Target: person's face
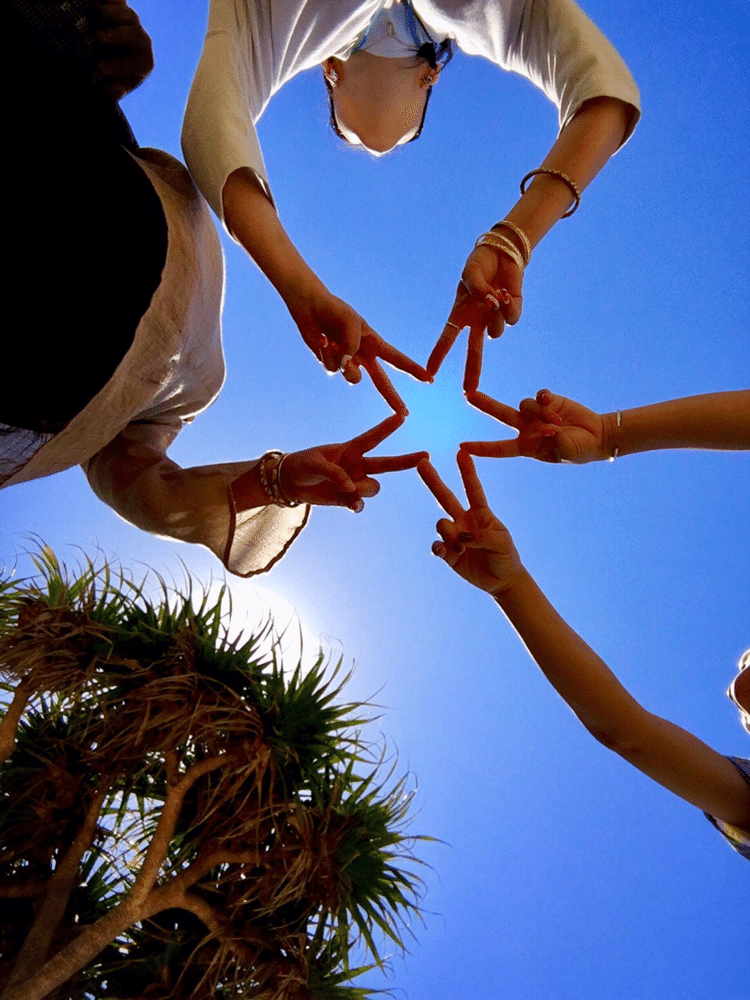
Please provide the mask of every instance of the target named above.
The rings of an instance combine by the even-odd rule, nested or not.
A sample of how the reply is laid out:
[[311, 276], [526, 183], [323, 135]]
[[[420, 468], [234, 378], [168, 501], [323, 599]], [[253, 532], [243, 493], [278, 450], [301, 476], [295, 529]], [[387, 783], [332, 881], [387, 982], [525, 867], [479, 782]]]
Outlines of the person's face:
[[739, 672], [732, 682], [727, 693], [731, 700], [736, 704], [740, 711], [741, 723], [746, 730], [750, 733], [750, 651], [747, 651], [740, 660]]
[[346, 139], [356, 145], [362, 145], [374, 152], [380, 153], [388, 151], [412, 138], [416, 132], [422, 119], [428, 88], [436, 82], [440, 69], [433, 69], [423, 60], [408, 56], [403, 58], [386, 58], [359, 51], [345, 61], [330, 57], [323, 65], [324, 73], [333, 90], [333, 106], [337, 124]]

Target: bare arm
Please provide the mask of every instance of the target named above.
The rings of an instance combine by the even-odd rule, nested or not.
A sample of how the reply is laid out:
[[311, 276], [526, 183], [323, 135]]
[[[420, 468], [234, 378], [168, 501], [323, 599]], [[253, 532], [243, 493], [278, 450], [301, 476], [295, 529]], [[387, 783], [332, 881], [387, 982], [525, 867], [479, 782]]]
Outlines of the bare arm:
[[744, 830], [750, 830], [750, 788], [727, 758], [675, 724], [648, 712], [631, 696], [604, 662], [559, 615], [525, 570], [509, 588], [496, 597], [497, 602], [548, 680], [594, 737], [658, 783], [704, 811]]
[[303, 259], [283, 227], [273, 206], [250, 169], [243, 167], [233, 172], [225, 184], [222, 197], [225, 220], [230, 232], [245, 248], [281, 295], [306, 344], [330, 373], [340, 370], [349, 382], [356, 383], [362, 379], [360, 368], [364, 368], [383, 397], [397, 414], [406, 415], [406, 407], [380, 362], [383, 361], [421, 381], [431, 380], [424, 368], [380, 337], [354, 309], [330, 292]]
[[[479, 246], [469, 255], [446, 326], [427, 363], [427, 369], [432, 375], [436, 372], [462, 328], [468, 325], [470, 332], [464, 388], [469, 391], [477, 388], [481, 371], [482, 351], [485, 328], [491, 337], [500, 337], [506, 323], [515, 324], [521, 316], [523, 272], [509, 256], [487, 246]], [[564, 173], [583, 192], [623, 142], [634, 113], [632, 106], [616, 98], [599, 97], [585, 102], [558, 137], [541, 166]], [[532, 250], [570, 208], [573, 200], [570, 188], [557, 177], [543, 174], [533, 177], [525, 192], [504, 218], [525, 232]], [[501, 227], [499, 231], [521, 251], [525, 248], [512, 228]], [[488, 296], [495, 296], [498, 308]]]
[[438, 521], [437, 529], [442, 539], [432, 550], [466, 580], [491, 595], [507, 617], [545, 676], [593, 736], [660, 784], [715, 817], [750, 832], [750, 789], [729, 760], [687, 731], [646, 711], [624, 688], [606, 664], [557, 613], [522, 564], [508, 531], [490, 510], [469, 454], [459, 453], [459, 464], [470, 504], [467, 511], [446, 487], [428, 462], [420, 462], [418, 472], [451, 518]]
[[518, 438], [498, 441], [467, 442], [462, 445], [469, 453], [487, 457], [509, 457], [524, 456], [551, 462], [567, 461], [580, 464], [638, 452], [672, 448], [750, 450], [750, 390], [731, 391], [688, 397], [622, 411], [619, 416], [614, 412], [601, 415], [572, 400], [543, 389], [532, 399], [522, 400], [517, 410], [480, 392], [467, 392], [467, 398], [472, 405], [518, 431]]
[[273, 205], [260, 186], [253, 171], [244, 167], [233, 172], [226, 181], [223, 192], [224, 217], [229, 232], [240, 242], [281, 295], [292, 314], [303, 307], [304, 301], [326, 292], [325, 287], [299, 253], [284, 228]]
[[607, 457], [617, 448], [620, 455], [668, 448], [694, 448], [732, 450], [750, 450], [750, 390], [740, 390], [687, 397], [623, 411], [619, 427], [614, 413], [603, 415]]

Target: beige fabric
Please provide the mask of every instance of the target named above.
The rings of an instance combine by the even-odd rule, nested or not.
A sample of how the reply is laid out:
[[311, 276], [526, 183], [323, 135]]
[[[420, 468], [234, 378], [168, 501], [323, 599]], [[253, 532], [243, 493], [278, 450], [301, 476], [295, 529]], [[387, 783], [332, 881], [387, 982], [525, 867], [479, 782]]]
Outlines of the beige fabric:
[[134, 342], [111, 380], [70, 424], [45, 445], [4, 486], [44, 476], [81, 463], [96, 494], [126, 520], [153, 533], [208, 546], [233, 573], [245, 576], [263, 571], [281, 557], [306, 522], [309, 508], [262, 507], [237, 514], [232, 503], [230, 484], [254, 464], [247, 462], [182, 469], [167, 457], [166, 451], [183, 426], [217, 397], [225, 377], [220, 324], [223, 288], [223, 258], [218, 235], [206, 206], [181, 163], [158, 150], [141, 150], [137, 162], [144, 169], [161, 200], [168, 226], [168, 249], [161, 281], [137, 329]]
[[[270, 189], [255, 126], [274, 93], [293, 77], [332, 56], [347, 59], [356, 40], [381, 5], [381, 0], [211, 0], [207, 36], [186, 109], [182, 140], [186, 163], [205, 197], [218, 216], [223, 219], [221, 195], [228, 175], [243, 166], [253, 169], [270, 197]], [[540, 88], [558, 108], [560, 128], [565, 126], [585, 101], [602, 95], [621, 99], [634, 107], [631, 132], [639, 118], [639, 91], [623, 60], [611, 44], [572, 0], [414, 0], [415, 10], [434, 39], [452, 36], [463, 53], [484, 57], [504, 69], [522, 74]]]

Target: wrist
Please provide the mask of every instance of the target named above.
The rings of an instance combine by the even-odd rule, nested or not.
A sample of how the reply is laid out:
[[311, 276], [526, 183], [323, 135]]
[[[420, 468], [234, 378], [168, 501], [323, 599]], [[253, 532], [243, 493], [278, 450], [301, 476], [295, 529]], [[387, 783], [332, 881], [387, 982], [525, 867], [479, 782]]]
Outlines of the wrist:
[[621, 436], [622, 428], [622, 415], [621, 410], [601, 415], [602, 425], [602, 442], [600, 460], [608, 460], [612, 461], [621, 454], [622, 446]]
[[509, 580], [489, 593], [504, 613], [509, 614], [513, 607], [523, 603], [524, 597], [533, 585], [533, 581], [529, 573], [522, 564]]
[[495, 233], [507, 239], [520, 252], [525, 268], [529, 264], [532, 252], [531, 241], [525, 232], [515, 223], [509, 219], [503, 219], [492, 226], [490, 233]]

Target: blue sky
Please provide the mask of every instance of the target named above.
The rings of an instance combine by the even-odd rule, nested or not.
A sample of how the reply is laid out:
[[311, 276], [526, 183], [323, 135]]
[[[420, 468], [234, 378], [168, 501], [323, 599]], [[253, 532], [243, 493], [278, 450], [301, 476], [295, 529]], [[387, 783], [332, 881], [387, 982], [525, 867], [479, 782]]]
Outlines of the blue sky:
[[[357, 665], [349, 696], [373, 696], [386, 708], [378, 726], [419, 782], [415, 828], [446, 842], [427, 848], [426, 923], [405, 958], [394, 957], [388, 985], [419, 1000], [746, 1000], [750, 980], [748, 867], [694, 809], [660, 789], [593, 741], [547, 685], [490, 599], [466, 585], [429, 553], [439, 510], [413, 472], [388, 477], [362, 515], [319, 508], [286, 558], [263, 579], [230, 582], [236, 608], [257, 621], [258, 595], [281, 616], [296, 608], [307, 633]], [[642, 89], [644, 116], [633, 138], [585, 193], [579, 213], [558, 225], [536, 252], [526, 275], [523, 320], [486, 349], [482, 389], [513, 404], [545, 385], [602, 411], [748, 384], [748, 165], [750, 2], [645, 4], [591, 0], [583, 6], [621, 51]], [[749, 756], [750, 744], [724, 694], [740, 654], [750, 643], [750, 455], [680, 452], [644, 455], [581, 468], [549, 466], [524, 460], [479, 463], [490, 502], [511, 530], [524, 561], [556, 605], [647, 708], [680, 723], [723, 752]], [[327, 130], [324, 90], [316, 74], [299, 77], [274, 99], [259, 128], [271, 183], [284, 224], [314, 270], [388, 339], [424, 362], [447, 316], [459, 273], [473, 241], [514, 203], [519, 179], [540, 162], [556, 135], [556, 111], [528, 82], [458, 54], [436, 89], [421, 140], [378, 162], [344, 149]], [[184, 465], [255, 457], [272, 446], [288, 450], [350, 437], [387, 416], [385, 405], [367, 381], [354, 388], [322, 374], [275, 293], [242, 251], [225, 239], [228, 270], [225, 331], [228, 378], [219, 401], [184, 432], [170, 453]], [[67, 559], [98, 547], [136, 572], [145, 563], [179, 579], [183, 562], [200, 580], [222, 576], [211, 554], [144, 535], [120, 520], [91, 494], [79, 469], [0, 493], [0, 559], [11, 565], [35, 532]], [[140, 0], [135, 5], [154, 40], [157, 70], [123, 106], [141, 143], [178, 153], [182, 110], [200, 50], [207, 11], [203, 0]], [[395, 375], [413, 415], [388, 445], [401, 452], [426, 447], [444, 478], [458, 488], [454, 457], [459, 440], [503, 437], [503, 428], [462, 403], [463, 338], [430, 388]]]

